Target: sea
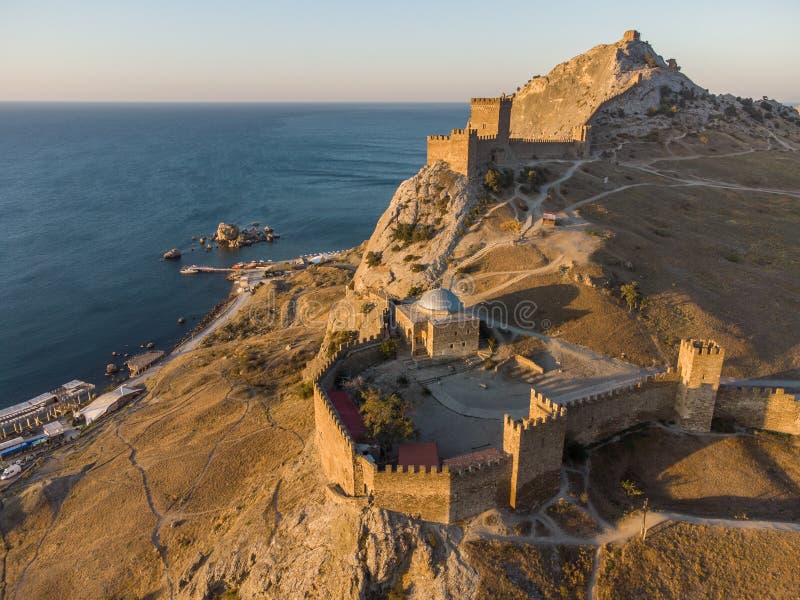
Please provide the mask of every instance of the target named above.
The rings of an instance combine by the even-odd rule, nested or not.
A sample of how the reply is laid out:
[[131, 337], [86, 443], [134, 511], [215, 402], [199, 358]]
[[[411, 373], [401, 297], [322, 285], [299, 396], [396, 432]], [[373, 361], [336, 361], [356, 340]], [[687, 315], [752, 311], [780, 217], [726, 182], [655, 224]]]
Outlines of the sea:
[[[0, 408], [23, 401], [77, 378], [95, 383], [99, 392], [106, 386], [105, 365], [122, 361], [111, 353], [136, 353], [149, 342], [166, 352], [231, 291], [223, 274], [179, 275], [180, 265], [228, 266], [241, 260], [294, 258], [299, 255], [353, 247], [368, 238], [400, 182], [416, 173], [425, 161], [425, 136], [463, 126], [469, 109], [464, 104], [114, 104], [0, 103]], [[204, 251], [191, 236], [211, 235], [220, 221], [271, 226], [281, 239], [238, 250]], [[162, 261], [162, 253], [175, 246], [183, 252], [181, 261]]]

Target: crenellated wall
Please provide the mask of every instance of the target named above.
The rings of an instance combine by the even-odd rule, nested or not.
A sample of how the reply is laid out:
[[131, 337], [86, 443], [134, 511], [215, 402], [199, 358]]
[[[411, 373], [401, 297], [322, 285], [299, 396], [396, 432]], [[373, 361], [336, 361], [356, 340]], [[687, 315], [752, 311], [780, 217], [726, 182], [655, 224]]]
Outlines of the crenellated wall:
[[721, 385], [717, 393], [714, 414], [714, 418], [732, 420], [746, 427], [761, 429], [796, 435], [800, 435], [800, 399], [797, 394], [788, 393], [782, 388], [752, 388]]
[[571, 402], [568, 406], [566, 432], [567, 438], [585, 445], [595, 443], [641, 423], [671, 420], [675, 418], [674, 404], [678, 383], [677, 375], [673, 373], [647, 378], [633, 385], [629, 385], [603, 394], [594, 395]]
[[370, 460], [363, 456], [358, 456], [358, 466], [362, 473], [364, 488], [361, 493], [371, 494], [376, 505], [386, 509], [409, 514], [425, 520], [443, 523], [450, 523], [451, 473], [447, 467], [434, 468], [415, 466], [402, 467], [398, 466], [388, 466], [380, 469]]
[[574, 128], [571, 136], [566, 136], [560, 139], [536, 139], [514, 138], [510, 137], [510, 122], [513, 97], [495, 98], [473, 98], [470, 102], [470, 116], [466, 129], [453, 129], [450, 135], [432, 135], [427, 137], [427, 164], [442, 160], [448, 163], [451, 169], [469, 177], [475, 174], [479, 166], [489, 164], [504, 165], [514, 161], [525, 161], [533, 159], [562, 158], [577, 158], [589, 156], [591, 126], [585, 125]]
[[782, 389], [746, 388], [718, 384], [724, 352], [713, 342], [690, 340], [682, 342], [677, 371], [672, 370], [608, 392], [576, 400], [563, 407], [532, 389], [528, 418], [515, 420], [506, 415], [503, 424], [503, 452], [491, 449], [451, 458], [442, 466], [378, 467], [370, 456], [361, 454], [341, 420], [326, 391], [333, 386], [338, 375], [355, 373], [381, 359], [378, 339], [372, 338], [342, 348], [332, 357], [309, 366], [307, 373], [313, 375], [316, 442], [324, 474], [349, 496], [371, 496], [377, 506], [434, 522], [453, 523], [497, 506], [526, 507], [549, 497], [558, 490], [564, 445], [567, 439], [583, 444], [592, 444], [637, 425], [648, 422], [674, 420], [683, 409], [682, 426], [691, 429], [710, 423], [709, 408], [715, 418], [730, 419], [749, 427], [800, 435], [800, 399]]
[[314, 388], [314, 407], [316, 436], [315, 440], [324, 472], [328, 480], [339, 485], [344, 492], [349, 495], [357, 495], [355, 471], [355, 444], [346, 429], [327, 394], [316, 382]]

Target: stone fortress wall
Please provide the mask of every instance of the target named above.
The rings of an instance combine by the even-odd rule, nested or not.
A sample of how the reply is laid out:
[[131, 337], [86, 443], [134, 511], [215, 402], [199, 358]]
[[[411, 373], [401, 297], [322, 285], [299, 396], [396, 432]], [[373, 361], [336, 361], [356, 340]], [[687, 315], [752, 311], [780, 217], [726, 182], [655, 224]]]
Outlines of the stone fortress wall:
[[715, 342], [684, 340], [681, 344], [677, 370], [649, 377], [637, 383], [561, 405], [532, 389], [528, 418], [514, 420], [506, 415], [503, 422], [503, 452], [489, 459], [470, 461], [471, 454], [453, 459], [459, 466], [379, 466], [351, 438], [327, 393], [339, 375], [351, 375], [380, 360], [379, 339], [371, 338], [342, 348], [337, 354], [307, 373], [313, 380], [317, 448], [325, 477], [349, 496], [371, 497], [377, 506], [433, 522], [453, 523], [498, 506], [525, 507], [551, 496], [557, 490], [565, 445], [574, 442], [586, 445], [598, 442], [627, 429], [647, 422], [677, 420], [681, 427], [690, 431], [710, 431], [711, 417], [730, 419], [744, 426], [800, 435], [800, 400], [782, 389], [746, 388], [719, 384], [724, 353]]
[[498, 98], [471, 98], [470, 103], [470, 116], [466, 129], [453, 129], [449, 135], [432, 135], [427, 137], [427, 165], [440, 160], [447, 162], [451, 169], [469, 177], [475, 174], [480, 166], [494, 164], [501, 166], [518, 161], [546, 158], [579, 158], [588, 155], [590, 144], [590, 126], [585, 124], [574, 129], [571, 136], [558, 139], [513, 138], [510, 134], [510, 123], [513, 97], [502, 96]]

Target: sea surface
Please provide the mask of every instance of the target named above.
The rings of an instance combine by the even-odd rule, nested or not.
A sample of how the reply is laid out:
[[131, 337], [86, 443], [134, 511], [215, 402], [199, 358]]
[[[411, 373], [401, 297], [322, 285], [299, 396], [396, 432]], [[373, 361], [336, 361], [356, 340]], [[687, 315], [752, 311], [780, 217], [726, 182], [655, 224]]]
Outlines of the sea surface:
[[[240, 260], [291, 258], [302, 254], [353, 247], [368, 237], [399, 183], [425, 164], [425, 135], [463, 126], [469, 108], [463, 104], [419, 104], [6, 104], [0, 104], [0, 408], [28, 399], [74, 378], [92, 381], [101, 391], [108, 381], [102, 376], [113, 351], [135, 353], [148, 341], [167, 351], [230, 291], [230, 283], [221, 275], [180, 276], [180, 264], [230, 265]], [[203, 251], [190, 238], [213, 233], [219, 221], [268, 224], [283, 237], [273, 244], [260, 244], [238, 251]], [[182, 261], [161, 261], [161, 254], [174, 246], [184, 252]], [[177, 324], [179, 316], [188, 320], [184, 327]]]

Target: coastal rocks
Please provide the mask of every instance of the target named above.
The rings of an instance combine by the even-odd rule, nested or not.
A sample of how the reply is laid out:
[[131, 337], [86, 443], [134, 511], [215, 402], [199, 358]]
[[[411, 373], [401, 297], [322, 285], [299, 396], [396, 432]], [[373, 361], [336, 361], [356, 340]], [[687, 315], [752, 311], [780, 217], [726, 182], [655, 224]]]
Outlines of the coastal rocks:
[[106, 365], [105, 372], [106, 376], [108, 376], [116, 373], [119, 371], [119, 367], [116, 364], [110, 363]]
[[177, 321], [178, 324], [181, 325], [185, 324], [186, 321], [185, 318], [181, 317], [179, 317]]
[[236, 224], [223, 223], [219, 224], [216, 234], [211, 238], [222, 248], [236, 248], [249, 246], [255, 243], [264, 242], [271, 242], [278, 237], [269, 226], [265, 226], [263, 230], [258, 229], [256, 225], [240, 229]]
[[145, 346], [145, 348], [150, 349], [154, 348], [155, 344], [152, 342], [148, 342]]
[[240, 233], [238, 225], [221, 222], [218, 226], [215, 236], [214, 236], [218, 244], [222, 247], [235, 247]]
[[168, 260], [175, 260], [181, 258], [181, 251], [176, 248], [172, 248], [163, 254], [163, 259]]

